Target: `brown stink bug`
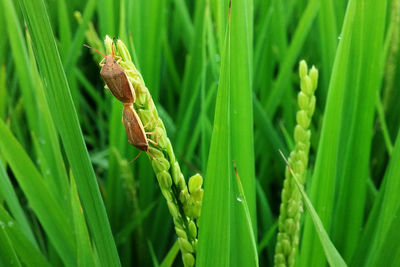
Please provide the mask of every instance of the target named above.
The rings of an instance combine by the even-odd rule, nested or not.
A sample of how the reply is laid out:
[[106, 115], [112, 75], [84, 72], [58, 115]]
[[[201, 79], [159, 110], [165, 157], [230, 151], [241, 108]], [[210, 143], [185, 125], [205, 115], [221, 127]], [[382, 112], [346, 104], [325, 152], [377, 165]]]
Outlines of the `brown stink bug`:
[[[93, 48], [85, 44], [85, 46], [96, 51], [105, 58], [100, 62], [101, 69], [100, 73], [106, 83], [107, 87], [116, 98], [120, 101], [125, 104], [130, 104], [134, 103], [136, 98], [134, 89], [132, 85], [129, 81], [124, 69], [121, 67], [115, 59], [116, 57], [113, 49], [111, 54], [105, 55]], [[102, 62], [105, 61], [105, 63]]]

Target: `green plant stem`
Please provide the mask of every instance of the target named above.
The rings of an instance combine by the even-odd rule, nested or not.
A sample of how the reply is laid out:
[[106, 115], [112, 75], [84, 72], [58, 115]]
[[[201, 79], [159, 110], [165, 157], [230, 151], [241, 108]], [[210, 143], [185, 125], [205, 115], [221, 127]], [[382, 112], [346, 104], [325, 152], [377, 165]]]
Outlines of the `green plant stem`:
[[383, 104], [382, 106], [381, 100], [379, 95], [379, 91], [377, 91], [376, 104], [376, 108], [379, 119], [380, 122], [383, 135], [385, 144], [389, 155], [390, 156], [392, 155], [393, 147], [393, 145], [391, 141], [385, 118], [384, 109]]
[[[172, 145], [167, 135], [163, 122], [159, 116], [155, 105], [149, 91], [145, 85], [141, 75], [137, 70], [131, 59], [130, 53], [125, 45], [121, 40], [116, 40], [117, 56], [122, 59], [117, 61], [125, 70], [129, 80], [132, 84], [136, 95], [136, 100], [134, 104], [134, 108], [145, 127], [149, 148], [147, 152], [158, 181], [162, 193], [167, 202], [168, 208], [173, 218], [176, 232], [178, 236], [178, 241], [182, 254], [183, 262], [185, 266], [194, 266], [195, 262], [195, 255], [197, 244], [197, 235], [198, 229], [196, 223], [200, 215], [201, 205], [203, 193], [202, 185], [203, 179], [198, 173], [189, 179], [189, 188], [187, 185], [173, 151]], [[107, 53], [111, 55], [113, 47], [113, 41], [106, 35], [105, 44]]]

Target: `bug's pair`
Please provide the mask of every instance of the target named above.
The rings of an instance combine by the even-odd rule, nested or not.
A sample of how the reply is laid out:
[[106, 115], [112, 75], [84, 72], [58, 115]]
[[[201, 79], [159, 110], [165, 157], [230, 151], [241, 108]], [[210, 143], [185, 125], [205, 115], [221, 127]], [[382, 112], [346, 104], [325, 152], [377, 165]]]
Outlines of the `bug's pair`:
[[136, 100], [136, 94], [134, 88], [129, 80], [125, 71], [118, 63], [115, 59], [116, 57], [113, 48], [112, 50], [112, 54], [103, 55], [102, 53], [95, 49], [85, 45], [87, 47], [93, 49], [102, 55], [104, 58], [100, 63], [101, 69], [100, 73], [104, 80], [108, 88], [111, 92], [123, 105], [122, 121], [126, 131], [129, 143], [141, 150], [134, 160], [139, 156], [142, 151], [149, 153], [151, 155], [149, 151], [149, 141], [155, 145], [159, 145], [157, 143], [147, 137], [148, 134], [152, 134], [154, 132], [145, 132], [145, 128], [147, 124], [144, 126], [133, 106]]

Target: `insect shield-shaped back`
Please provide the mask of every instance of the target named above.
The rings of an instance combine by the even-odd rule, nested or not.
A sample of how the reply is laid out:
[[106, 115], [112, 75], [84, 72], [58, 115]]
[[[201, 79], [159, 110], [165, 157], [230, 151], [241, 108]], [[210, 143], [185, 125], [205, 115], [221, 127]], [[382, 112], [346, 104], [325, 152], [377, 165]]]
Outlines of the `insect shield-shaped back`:
[[142, 123], [136, 112], [133, 108], [133, 106], [131, 103], [130, 105], [124, 104], [123, 111], [123, 124], [124, 124], [128, 139], [129, 143], [135, 146], [141, 150], [147, 152], [148, 150], [148, 143], [145, 131]]
[[123, 103], [130, 104], [135, 103], [135, 93], [131, 83], [130, 83], [126, 74], [124, 70], [115, 60], [112, 55], [106, 55], [105, 59], [105, 63], [102, 67], [100, 73], [111, 92], [117, 99]]

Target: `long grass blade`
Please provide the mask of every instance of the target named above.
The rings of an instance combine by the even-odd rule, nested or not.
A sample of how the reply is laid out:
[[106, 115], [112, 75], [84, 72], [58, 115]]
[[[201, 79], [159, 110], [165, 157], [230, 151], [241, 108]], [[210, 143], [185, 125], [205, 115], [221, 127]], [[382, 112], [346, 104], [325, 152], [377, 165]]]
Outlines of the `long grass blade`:
[[76, 235], [77, 251], [77, 262], [83, 266], [95, 266], [94, 254], [90, 240], [89, 231], [88, 233], [87, 227], [84, 216], [83, 211], [79, 198], [75, 182], [71, 174], [71, 203], [73, 214], [72, 212], [73, 218], [73, 224]]
[[13, 187], [9, 177], [7, 174], [2, 161], [0, 161], [0, 194], [7, 204], [11, 213], [20, 226], [22, 231], [31, 242], [33, 245], [37, 246], [35, 238], [30, 227], [29, 223], [17, 197], [17, 195]]
[[[55, 197], [44, 182], [42, 177], [24, 150], [7, 128], [2, 120], [0, 120], [0, 147], [2, 154], [6, 159], [10, 166], [19, 184], [30, 203], [30, 205], [38, 217], [44, 229], [49, 235], [51, 241], [66, 264], [73, 264], [75, 251], [74, 237], [70, 235], [72, 229], [68, 223], [68, 214], [61, 208], [60, 203]], [[19, 163], [24, 161], [24, 166]]]
[[11, 242], [13, 247], [17, 254], [20, 260], [27, 266], [31, 266], [33, 267], [38, 266], [49, 267], [51, 266], [42, 253], [38, 250], [37, 246], [33, 245], [31, 242], [21, 230], [19, 224], [15, 221], [11, 217], [4, 208], [3, 206], [0, 206], [0, 220], [6, 223], [4, 228]]
[[29, 1], [21, 0], [20, 3], [26, 20], [31, 33], [39, 69], [43, 78], [46, 82], [45, 91], [47, 100], [52, 111], [53, 118], [61, 137], [67, 157], [73, 172], [87, 217], [89, 227], [94, 239], [95, 246], [104, 265], [119, 266], [119, 260], [115, 244], [112, 237], [110, 228], [103, 203], [99, 191], [94, 173], [78, 122], [77, 115], [72, 100], [69, 88], [56, 45], [47, 13], [43, 1], [39, 0], [33, 1]]
[[[243, 187], [246, 203], [239, 202], [238, 205], [233, 205], [232, 214], [232, 218], [237, 218], [230, 223], [233, 225], [231, 233], [231, 255], [231, 263], [240, 266], [253, 266], [258, 265], [258, 259], [256, 247], [255, 236], [257, 236], [255, 168], [254, 159], [254, 143], [253, 130], [254, 126], [253, 117], [252, 93], [253, 61], [252, 32], [253, 8], [252, 1], [232, 1], [230, 11], [230, 80], [230, 87], [231, 95], [230, 99], [231, 141], [231, 146], [232, 160], [234, 160], [237, 166], [237, 170], [240, 175], [240, 180]], [[249, 218], [251, 225], [250, 229], [254, 233], [249, 233]], [[249, 212], [248, 217], [242, 210]]]
[[319, 2], [320, 1], [316, 0], [309, 1], [300, 21], [298, 24], [297, 28], [287, 52], [284, 59], [281, 64], [280, 70], [276, 79], [275, 83], [268, 99], [267, 106], [266, 105], [267, 113], [272, 117], [280, 103], [285, 91], [285, 86], [286, 80], [293, 68], [296, 63], [297, 58], [301, 48], [304, 43], [306, 37], [310, 30], [312, 22], [313, 22], [317, 14], [319, 7]]
[[[351, 256], [354, 252], [360, 234], [366, 193], [366, 179], [368, 172], [369, 153], [371, 144], [372, 124], [376, 91], [379, 87], [381, 71], [381, 49], [383, 41], [383, 31], [385, 12], [385, 1], [362, 3], [355, 1], [350, 1], [348, 7], [339, 45], [336, 56], [330, 83], [322, 130], [311, 187], [311, 199], [326, 229], [332, 231], [334, 242], [346, 260], [350, 260]], [[325, 260], [317, 237], [312, 227], [310, 219], [306, 218], [302, 247], [302, 255], [301, 260], [304, 266], [321, 266]], [[361, 45], [365, 45], [365, 49], [358, 49]], [[336, 193], [334, 187], [339, 188]]]
[[394, 255], [398, 255], [400, 251], [396, 244], [400, 234], [395, 229], [399, 222], [399, 217], [400, 207], [397, 193], [400, 188], [400, 181], [399, 177], [400, 171], [400, 142], [400, 134], [398, 134], [396, 142], [391, 159], [384, 178], [379, 194], [368, 219], [368, 222], [353, 261], [353, 266], [360, 264], [367, 266], [374, 266], [384, 264], [387, 266], [395, 265], [399, 262]]
[[21, 265], [15, 251], [7, 234], [4, 228], [4, 226], [0, 226], [0, 264], [4, 266], [8, 266], [12, 267], [17, 266], [21, 266]]
[[230, 204], [233, 200], [231, 191], [232, 183], [232, 163], [230, 155], [230, 60], [230, 27], [228, 26], [226, 33], [224, 49], [221, 66], [220, 81], [219, 83], [212, 138], [204, 187], [204, 196], [200, 224], [205, 226], [200, 227], [199, 231], [197, 261], [197, 266], [230, 266], [230, 244], [231, 222]]
[[312, 220], [320, 241], [325, 253], [325, 255], [330, 265], [330, 266], [341, 267], [346, 267], [347, 265], [334, 246], [327, 233], [318, 215], [311, 202], [290, 166], [287, 160], [284, 156], [280, 150], [280, 152], [293, 177], [297, 187], [302, 195], [304, 202], [311, 216]]

